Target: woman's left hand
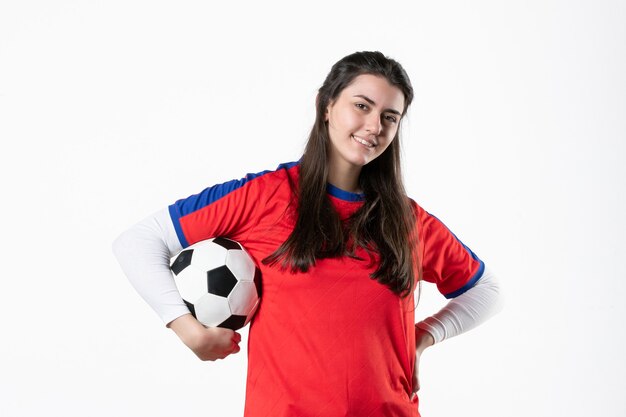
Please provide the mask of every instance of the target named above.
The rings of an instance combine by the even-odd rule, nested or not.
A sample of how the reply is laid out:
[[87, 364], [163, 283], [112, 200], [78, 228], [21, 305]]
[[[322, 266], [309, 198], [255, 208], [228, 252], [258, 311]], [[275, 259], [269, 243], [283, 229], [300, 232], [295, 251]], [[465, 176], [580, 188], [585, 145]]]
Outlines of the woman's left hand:
[[420, 389], [418, 373], [419, 375], [419, 364], [422, 352], [428, 347], [434, 345], [434, 340], [431, 334], [426, 331], [416, 327], [416, 352], [414, 368], [413, 377], [413, 391], [411, 397], [411, 402], [417, 394], [417, 391]]

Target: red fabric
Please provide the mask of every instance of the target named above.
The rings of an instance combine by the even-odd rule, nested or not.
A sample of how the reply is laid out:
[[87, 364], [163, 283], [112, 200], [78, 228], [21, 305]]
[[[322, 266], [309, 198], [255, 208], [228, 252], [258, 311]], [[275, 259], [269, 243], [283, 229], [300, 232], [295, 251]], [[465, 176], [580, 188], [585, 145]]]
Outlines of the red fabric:
[[[376, 267], [368, 267], [369, 260], [363, 251], [357, 252], [365, 261], [344, 258], [319, 260], [307, 273], [292, 274], [262, 264], [261, 260], [275, 251], [288, 237], [294, 225], [293, 211], [288, 209], [292, 196], [290, 184], [296, 184], [299, 165], [296, 164], [260, 175], [214, 200], [192, 196], [194, 208], [185, 207], [185, 200], [179, 200], [171, 213], [186, 213], [174, 220], [183, 232], [188, 244], [220, 235], [239, 241], [255, 259], [262, 272], [262, 301], [251, 323], [248, 345], [248, 374], [244, 417], [288, 417], [386, 416], [419, 417], [417, 399], [410, 400], [415, 351], [414, 297], [403, 300], [386, 287], [369, 277]], [[478, 269], [477, 262], [460, 242], [440, 222], [413, 203], [418, 216], [419, 251], [425, 278], [437, 284], [440, 291], [447, 293], [458, 290], [470, 281]], [[343, 219], [361, 206], [362, 201], [347, 201], [328, 195]]]

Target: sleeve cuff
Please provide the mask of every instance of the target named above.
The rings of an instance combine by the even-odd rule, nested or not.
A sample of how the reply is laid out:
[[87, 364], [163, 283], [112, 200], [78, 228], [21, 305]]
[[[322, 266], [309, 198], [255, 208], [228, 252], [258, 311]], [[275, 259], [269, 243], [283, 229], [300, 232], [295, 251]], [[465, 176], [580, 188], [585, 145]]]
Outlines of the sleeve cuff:
[[416, 327], [421, 329], [430, 333], [434, 340], [434, 344], [438, 343], [444, 339], [444, 334], [438, 329], [444, 326], [440, 323], [437, 319], [433, 317], [428, 317], [428, 318], [420, 322], [415, 325]]

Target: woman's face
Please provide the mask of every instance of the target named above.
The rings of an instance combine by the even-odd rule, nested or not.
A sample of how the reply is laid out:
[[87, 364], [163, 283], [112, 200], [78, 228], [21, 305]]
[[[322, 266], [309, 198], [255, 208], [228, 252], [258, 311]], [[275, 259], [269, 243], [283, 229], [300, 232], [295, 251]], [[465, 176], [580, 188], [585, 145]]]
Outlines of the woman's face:
[[336, 100], [327, 107], [325, 118], [328, 123], [328, 131], [331, 143], [330, 158], [330, 168], [342, 172], [349, 172], [360, 168], [373, 160], [383, 153], [395, 136], [399, 125], [402, 111], [404, 107], [404, 95], [399, 88], [391, 85], [385, 78], [369, 74], [364, 74], [356, 77], [351, 84], [344, 89]]

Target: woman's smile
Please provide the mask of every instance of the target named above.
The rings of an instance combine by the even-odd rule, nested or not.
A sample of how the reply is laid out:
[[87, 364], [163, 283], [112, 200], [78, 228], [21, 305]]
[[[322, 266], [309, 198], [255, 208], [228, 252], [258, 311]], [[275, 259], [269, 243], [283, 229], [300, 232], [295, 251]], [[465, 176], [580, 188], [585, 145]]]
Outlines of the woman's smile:
[[352, 134], [352, 139], [353, 139], [358, 143], [366, 147], [367, 148], [374, 148], [376, 145], [377, 144], [373, 141], [369, 141], [357, 136], [353, 135]]

